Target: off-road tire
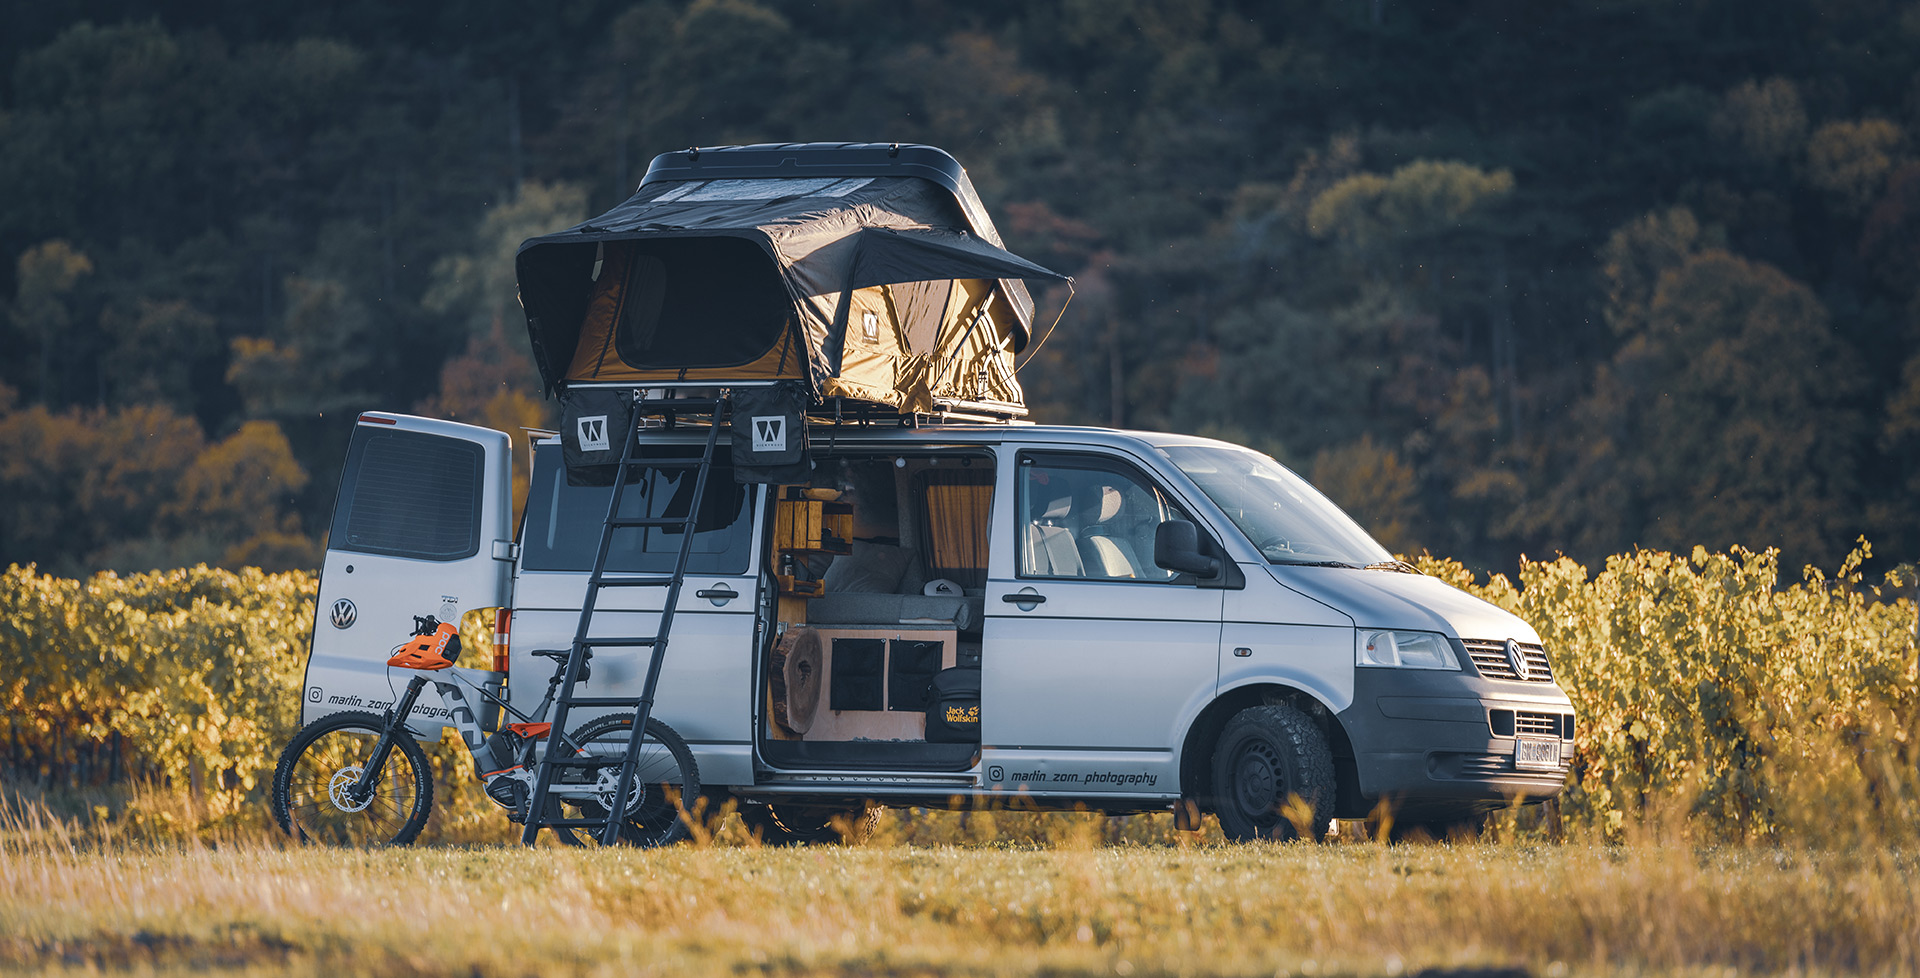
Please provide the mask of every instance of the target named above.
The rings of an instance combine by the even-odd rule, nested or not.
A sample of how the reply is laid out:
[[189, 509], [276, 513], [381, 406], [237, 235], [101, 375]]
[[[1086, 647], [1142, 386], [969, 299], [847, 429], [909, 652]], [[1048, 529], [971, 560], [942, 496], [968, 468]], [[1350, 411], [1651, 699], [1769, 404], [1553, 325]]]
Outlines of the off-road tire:
[[1307, 802], [1312, 816], [1306, 820], [1310, 838], [1318, 842], [1331, 818], [1337, 788], [1332, 755], [1323, 731], [1299, 711], [1282, 703], [1245, 708], [1227, 722], [1218, 740], [1212, 763], [1214, 809], [1226, 836], [1232, 841], [1292, 840], [1301, 834], [1284, 811], [1294, 795]]
[[[819, 845], [839, 844], [856, 845], [870, 837], [878, 822], [881, 808], [877, 806], [854, 809], [821, 808], [789, 805], [744, 805], [737, 809], [745, 827], [766, 846]], [[835, 824], [836, 820], [847, 829], [844, 834]]]
[[[405, 760], [395, 783], [404, 801], [394, 806], [393, 819], [398, 827], [381, 826], [370, 817], [364, 826], [344, 817], [350, 814], [337, 808], [326, 811], [325, 787], [299, 771], [302, 755], [328, 734], [354, 730], [365, 734], [365, 748], [370, 751], [385, 728], [387, 718], [360, 710], [330, 714], [304, 726], [293, 738], [277, 760], [269, 803], [277, 825], [300, 841], [353, 845], [407, 845], [417, 837], [431, 814], [433, 791], [432, 773], [425, 752], [412, 736], [404, 733], [394, 740], [393, 751]], [[369, 830], [362, 837], [352, 834], [355, 827]], [[314, 797], [315, 789], [322, 791], [322, 797]]]
[[[670, 845], [689, 837], [688, 814], [681, 811], [682, 806], [697, 806], [701, 795], [697, 763], [685, 740], [664, 722], [650, 716], [643, 741], [641, 764], [635, 775], [649, 779], [650, 787], [639, 808], [624, 821], [619, 838], [622, 844], [648, 848]], [[615, 738], [623, 745], [632, 726], [632, 716], [610, 715], [591, 720], [568, 734], [572, 743], [585, 744], [599, 738]], [[578, 804], [550, 795], [548, 800], [549, 818], [557, 808], [562, 814], [604, 818], [607, 809], [594, 801]], [[554, 836], [567, 845], [588, 847], [600, 845], [598, 833], [592, 828], [553, 827]], [[658, 787], [672, 783], [679, 797], [669, 798]]]

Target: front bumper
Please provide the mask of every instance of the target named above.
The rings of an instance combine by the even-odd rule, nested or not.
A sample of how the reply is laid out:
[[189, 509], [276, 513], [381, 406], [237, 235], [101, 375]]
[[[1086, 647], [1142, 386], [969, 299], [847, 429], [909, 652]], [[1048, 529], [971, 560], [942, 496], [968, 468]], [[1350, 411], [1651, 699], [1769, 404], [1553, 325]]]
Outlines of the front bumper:
[[[1434, 820], [1461, 817], [1520, 801], [1535, 802], [1556, 796], [1565, 785], [1575, 729], [1571, 702], [1556, 684], [1483, 679], [1470, 673], [1358, 668], [1353, 705], [1337, 715], [1352, 748], [1361, 806], [1369, 810], [1384, 799], [1401, 820]], [[1560, 741], [1559, 763], [1551, 770], [1528, 770], [1515, 765], [1517, 733]], [[1556, 730], [1544, 730], [1549, 717], [1559, 720]]]

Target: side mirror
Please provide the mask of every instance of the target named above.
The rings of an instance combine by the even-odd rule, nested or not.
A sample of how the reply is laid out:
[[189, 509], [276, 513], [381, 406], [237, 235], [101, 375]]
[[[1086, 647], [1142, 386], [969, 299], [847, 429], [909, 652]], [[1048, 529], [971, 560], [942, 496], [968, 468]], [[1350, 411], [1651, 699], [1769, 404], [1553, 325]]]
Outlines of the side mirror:
[[1219, 575], [1221, 560], [1200, 552], [1198, 532], [1195, 524], [1184, 520], [1168, 520], [1156, 526], [1154, 544], [1154, 563], [1163, 569], [1210, 578]]

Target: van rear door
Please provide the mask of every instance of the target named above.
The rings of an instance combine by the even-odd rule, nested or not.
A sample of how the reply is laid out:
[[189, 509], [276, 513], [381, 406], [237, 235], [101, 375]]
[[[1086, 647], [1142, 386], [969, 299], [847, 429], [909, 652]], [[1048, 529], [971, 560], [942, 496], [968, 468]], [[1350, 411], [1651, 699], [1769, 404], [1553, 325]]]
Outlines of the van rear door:
[[[303, 695], [303, 723], [344, 709], [380, 712], [393, 703], [411, 675], [385, 666], [390, 652], [413, 632], [413, 617], [431, 615], [455, 622], [464, 611], [508, 605], [513, 557], [510, 438], [505, 433], [480, 427], [403, 415], [371, 412], [361, 415], [354, 429], [339, 489], [322, 572]], [[420, 697], [409, 726], [424, 740], [438, 739], [446, 713], [431, 687]], [[462, 666], [485, 666], [463, 654]]]

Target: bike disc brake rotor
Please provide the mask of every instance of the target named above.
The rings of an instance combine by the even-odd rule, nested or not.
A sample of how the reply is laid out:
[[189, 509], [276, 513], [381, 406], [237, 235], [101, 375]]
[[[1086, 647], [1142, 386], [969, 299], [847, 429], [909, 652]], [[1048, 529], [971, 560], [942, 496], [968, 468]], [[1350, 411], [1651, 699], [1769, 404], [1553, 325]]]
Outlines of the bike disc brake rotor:
[[352, 789], [359, 781], [364, 769], [358, 765], [350, 765], [340, 769], [331, 777], [328, 787], [329, 799], [338, 810], [349, 812], [360, 812], [370, 806], [375, 792], [369, 792], [364, 800], [354, 800]]
[[[619, 765], [599, 769], [596, 782], [592, 790], [594, 799], [607, 811], [616, 811], [615, 799], [616, 795], [615, 786], [619, 773]], [[634, 784], [623, 813], [629, 815], [638, 810], [645, 797], [648, 785], [640, 781], [637, 771]]]

